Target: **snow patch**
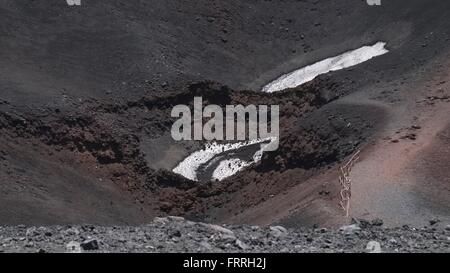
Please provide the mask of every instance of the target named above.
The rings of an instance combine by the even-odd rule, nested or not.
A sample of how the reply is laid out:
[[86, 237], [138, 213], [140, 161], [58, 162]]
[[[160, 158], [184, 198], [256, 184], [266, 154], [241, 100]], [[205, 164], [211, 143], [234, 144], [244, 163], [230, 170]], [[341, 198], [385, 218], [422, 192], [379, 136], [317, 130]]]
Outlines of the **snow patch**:
[[263, 152], [277, 139], [274, 137], [268, 138], [262, 141], [262, 142], [270, 140], [270, 142], [261, 144], [261, 148], [253, 156], [252, 161], [246, 161], [236, 158], [224, 160], [220, 162], [218, 166], [214, 171], [212, 177], [213, 180], [218, 180], [220, 181], [228, 177], [233, 175], [239, 171], [255, 163], [259, 162], [262, 158]]
[[385, 48], [386, 44], [385, 42], [379, 42], [371, 46], [365, 46], [342, 54], [335, 57], [332, 57], [313, 64], [284, 75], [263, 87], [262, 91], [270, 93], [296, 87], [312, 80], [318, 76], [333, 71], [335, 71], [354, 66], [369, 60], [375, 57], [388, 53], [389, 51]]
[[[221, 180], [234, 174], [240, 170], [248, 166], [261, 160], [263, 152], [276, 138], [274, 136], [269, 138], [252, 140], [243, 142], [220, 144], [216, 142], [207, 144], [204, 149], [194, 152], [186, 158], [173, 169], [174, 172], [194, 181], [198, 181], [197, 175], [197, 171], [201, 165], [205, 164], [216, 156], [222, 153], [258, 143], [262, 143], [260, 149], [254, 155], [252, 161], [244, 161], [236, 158], [234, 159], [229, 159], [221, 161], [213, 174], [213, 179]], [[269, 143], [263, 143], [269, 141]]]
[[247, 167], [247, 166], [251, 165], [251, 163], [237, 158], [232, 158], [234, 159], [229, 159], [221, 161], [218, 166], [214, 171], [212, 177], [213, 179], [222, 180], [225, 178], [233, 175], [243, 168]]

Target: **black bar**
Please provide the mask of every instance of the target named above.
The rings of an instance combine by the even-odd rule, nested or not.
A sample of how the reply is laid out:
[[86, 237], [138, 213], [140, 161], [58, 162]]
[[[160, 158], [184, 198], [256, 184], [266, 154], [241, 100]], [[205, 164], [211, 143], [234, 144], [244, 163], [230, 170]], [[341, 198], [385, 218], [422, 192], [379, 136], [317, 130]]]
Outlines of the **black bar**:
[[[72, 271], [84, 271], [103, 270], [108, 267], [118, 271], [131, 272], [135, 270], [141, 272], [158, 272], [162, 271], [173, 272], [287, 272], [286, 270], [298, 272], [310, 272], [318, 270], [327, 270], [358, 269], [362, 271], [377, 269], [381, 270], [389, 268], [391, 270], [397, 268], [404, 271], [408, 268], [413, 269], [427, 264], [431, 266], [445, 266], [449, 255], [441, 254], [248, 254], [236, 253], [214, 254], [92, 254], [0, 254], [0, 262], [4, 268], [8, 263], [16, 270], [28, 267], [34, 271], [38, 269], [62, 269], [66, 267]], [[196, 267], [195, 261], [202, 261], [202, 267]], [[216, 261], [213, 271], [212, 264], [205, 261]]]

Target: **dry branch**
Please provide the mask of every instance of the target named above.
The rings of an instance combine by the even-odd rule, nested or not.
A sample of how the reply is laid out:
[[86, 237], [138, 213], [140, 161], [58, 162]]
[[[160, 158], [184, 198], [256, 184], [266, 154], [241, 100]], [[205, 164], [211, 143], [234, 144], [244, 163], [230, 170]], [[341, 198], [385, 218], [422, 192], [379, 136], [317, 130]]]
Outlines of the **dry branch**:
[[353, 154], [347, 162], [347, 163], [340, 167], [340, 171], [341, 173], [339, 177], [339, 181], [341, 185], [341, 189], [340, 194], [341, 196], [340, 205], [345, 212], [347, 218], [349, 215], [350, 206], [351, 192], [351, 184], [350, 173], [352, 168], [358, 159], [359, 159], [360, 149]]

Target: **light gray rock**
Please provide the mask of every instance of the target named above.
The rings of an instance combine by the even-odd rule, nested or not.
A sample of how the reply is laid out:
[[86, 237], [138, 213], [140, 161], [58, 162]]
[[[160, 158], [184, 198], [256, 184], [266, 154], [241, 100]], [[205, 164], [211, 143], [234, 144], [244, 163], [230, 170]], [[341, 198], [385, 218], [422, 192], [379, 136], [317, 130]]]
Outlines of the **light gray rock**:
[[210, 229], [215, 232], [222, 233], [235, 236], [234, 235], [234, 232], [228, 229], [218, 225], [208, 224], [204, 224], [202, 225]]
[[73, 241], [69, 242], [66, 246], [66, 251], [69, 253], [81, 253], [82, 251], [80, 244], [80, 243]]
[[277, 238], [286, 236], [288, 232], [287, 229], [281, 226], [271, 226], [270, 229], [270, 234], [275, 237], [277, 237]]
[[70, 236], [75, 235], [79, 235], [80, 233], [79, 229], [74, 227], [73, 227], [66, 229], [64, 233], [65, 234]]
[[201, 243], [200, 241], [200, 246], [207, 250], [212, 250], [212, 248], [211, 244], [210, 244], [206, 241], [202, 241]]
[[339, 230], [342, 232], [346, 234], [352, 234], [356, 232], [356, 231], [360, 231], [361, 229], [358, 225], [354, 224], [350, 225], [344, 226], [342, 226]]
[[381, 244], [379, 242], [375, 241], [369, 241], [367, 245], [366, 246], [366, 251], [369, 253], [380, 253], [382, 252], [381, 248]]
[[28, 237], [33, 237], [38, 235], [39, 234], [36, 228], [34, 227], [29, 228], [27, 229], [25, 234], [27, 238]]
[[238, 239], [235, 241], [235, 242], [238, 247], [243, 250], [247, 250], [249, 247], [243, 242]]
[[176, 216], [168, 216], [167, 219], [171, 221], [176, 221], [181, 222], [186, 220], [182, 217]]

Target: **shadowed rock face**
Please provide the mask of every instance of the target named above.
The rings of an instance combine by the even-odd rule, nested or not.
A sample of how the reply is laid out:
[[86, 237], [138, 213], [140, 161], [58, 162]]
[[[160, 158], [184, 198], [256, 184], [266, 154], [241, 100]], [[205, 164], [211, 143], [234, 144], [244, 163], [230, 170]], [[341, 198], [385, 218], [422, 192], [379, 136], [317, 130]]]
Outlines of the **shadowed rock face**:
[[[448, 100], [446, 79], [434, 79], [438, 74], [445, 78], [448, 55], [450, 3], [446, 1], [390, 1], [379, 7], [370, 7], [363, 1], [161, 1], [87, 1], [80, 7], [68, 7], [64, 1], [6, 1], [0, 6], [0, 179], [0, 220], [0, 224], [69, 224], [84, 223], [107, 224], [140, 224], [158, 215], [175, 214], [210, 221], [264, 224], [283, 221], [292, 225], [335, 224], [343, 221], [335, 208], [339, 191], [334, 168], [356, 149], [368, 146], [385, 128], [396, 127], [388, 122], [402, 116], [400, 109], [408, 109], [406, 116], [417, 116], [443, 109]], [[184, 157], [201, 147], [204, 143], [174, 142], [170, 137], [170, 109], [177, 104], [192, 105], [193, 96], [202, 96], [205, 103], [222, 105], [233, 104], [280, 104], [280, 150], [265, 155], [260, 163], [219, 183], [195, 183], [170, 172]], [[353, 49], [378, 42], [386, 41], [389, 53], [352, 68], [323, 75], [302, 86], [272, 94], [257, 91], [270, 81], [284, 74]], [[325, 172], [329, 177], [327, 181], [312, 180]], [[283, 199], [287, 190], [296, 194]], [[399, 126], [407, 126], [405, 120], [399, 118]], [[204, 169], [204, 175], [211, 176], [211, 169]], [[429, 153], [434, 154], [440, 149], [432, 148]]]

